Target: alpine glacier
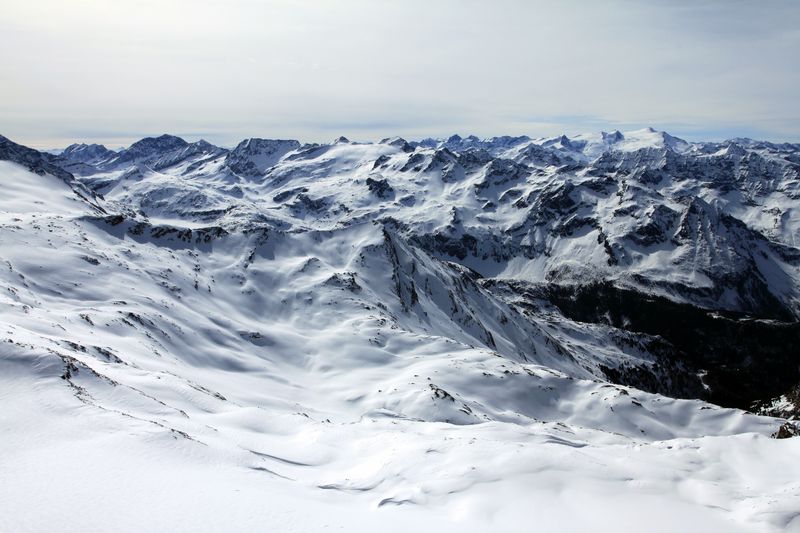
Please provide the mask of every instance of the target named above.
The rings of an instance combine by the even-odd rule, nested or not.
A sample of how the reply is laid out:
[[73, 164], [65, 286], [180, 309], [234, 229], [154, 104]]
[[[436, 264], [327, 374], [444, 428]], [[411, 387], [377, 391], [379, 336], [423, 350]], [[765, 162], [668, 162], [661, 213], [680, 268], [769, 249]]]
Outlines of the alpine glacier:
[[245, 139], [232, 150], [168, 135], [143, 139], [122, 150], [78, 143], [53, 156], [0, 137], [0, 341], [0, 473], [0, 530], [229, 531], [521, 531], [800, 531], [800, 438], [794, 421], [800, 416], [800, 145], [736, 139], [719, 143], [694, 143], [650, 129], [541, 139], [519, 137], [426, 139], [304, 144], [294, 140]]

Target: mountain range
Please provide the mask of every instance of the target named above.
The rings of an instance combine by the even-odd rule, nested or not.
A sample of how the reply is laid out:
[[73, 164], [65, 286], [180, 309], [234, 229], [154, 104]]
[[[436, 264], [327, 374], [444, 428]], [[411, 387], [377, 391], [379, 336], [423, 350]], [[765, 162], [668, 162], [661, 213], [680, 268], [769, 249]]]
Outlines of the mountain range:
[[[33, 493], [44, 499], [44, 517], [87, 506], [110, 529], [120, 520], [144, 530], [190, 524], [194, 530], [219, 530], [232, 512], [238, 529], [341, 526], [348, 530], [460, 527], [468, 531], [513, 530], [536, 503], [537, 521], [546, 529], [560, 529], [572, 509], [627, 513], [621, 522], [598, 526], [589, 512], [569, 523], [569, 530], [789, 530], [798, 523], [800, 439], [772, 439], [795, 434], [800, 409], [800, 145], [739, 139], [692, 143], [653, 129], [533, 139], [524, 136], [352, 142], [343, 136], [328, 144], [251, 138], [230, 149], [168, 135], [146, 138], [116, 151], [97, 144], [74, 144], [58, 153], [39, 152], [0, 136], [0, 297], [2, 426], [11, 430], [0, 464], [19, 490], [0, 496], [0, 505], [24, 506]], [[188, 501], [204, 501], [204, 511], [178, 523]], [[98, 498], [106, 485], [121, 491], [113, 501]], [[52, 489], [41, 491], [41, 476], [50, 476]]]

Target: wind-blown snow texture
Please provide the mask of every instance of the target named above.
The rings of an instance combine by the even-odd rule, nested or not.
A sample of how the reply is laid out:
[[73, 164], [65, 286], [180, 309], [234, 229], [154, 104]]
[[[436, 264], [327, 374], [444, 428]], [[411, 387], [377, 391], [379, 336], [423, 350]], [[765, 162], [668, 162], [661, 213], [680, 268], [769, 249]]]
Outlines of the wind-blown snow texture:
[[329, 145], [304, 145], [292, 140], [247, 139], [232, 150], [164, 135], [115, 152], [99, 145], [74, 145], [53, 157], [0, 138], [0, 402], [0, 531], [67, 530], [318, 531], [326, 527], [354, 531], [522, 531], [800, 531], [800, 439], [771, 439], [785, 420], [712, 405], [705, 399], [744, 407], [755, 401], [764, 414], [793, 416], [792, 389], [800, 380], [796, 350], [800, 312], [800, 146], [743, 140], [693, 144], [653, 130], [549, 139], [457, 137], [410, 142], [397, 138], [364, 145], [341, 138]]

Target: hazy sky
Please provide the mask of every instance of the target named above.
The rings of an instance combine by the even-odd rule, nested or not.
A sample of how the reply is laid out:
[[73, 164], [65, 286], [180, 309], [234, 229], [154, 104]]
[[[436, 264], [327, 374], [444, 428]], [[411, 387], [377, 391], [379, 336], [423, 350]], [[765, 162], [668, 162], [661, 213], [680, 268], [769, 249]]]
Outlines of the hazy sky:
[[45, 149], [76, 141], [102, 142], [115, 147], [144, 136], [167, 132], [227, 145], [249, 136], [324, 141], [343, 135], [360, 140], [375, 140], [394, 134], [418, 139], [425, 136], [526, 134], [534, 136], [651, 126], [695, 140], [743, 136], [800, 141], [800, 0], [489, 0], [3, 0], [0, 15], [0, 133], [17, 141]]

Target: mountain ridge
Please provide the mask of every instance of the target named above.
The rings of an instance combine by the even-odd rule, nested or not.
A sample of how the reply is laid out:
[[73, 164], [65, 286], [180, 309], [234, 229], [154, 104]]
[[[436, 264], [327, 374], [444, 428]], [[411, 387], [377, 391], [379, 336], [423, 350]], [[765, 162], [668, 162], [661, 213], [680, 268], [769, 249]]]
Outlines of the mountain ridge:
[[[792, 160], [791, 146], [757, 142], [691, 143], [649, 128], [641, 130], [534, 139], [524, 136], [481, 139], [473, 136], [415, 142], [391, 137], [376, 143], [353, 143], [339, 138], [330, 144], [305, 144], [292, 140], [246, 139], [231, 151], [169, 135], [145, 138], [118, 152], [77, 145], [51, 160], [75, 171], [79, 181], [117, 203], [155, 227], [216, 228], [226, 232], [332, 230], [370, 221], [389, 227], [408, 242], [440, 260], [452, 261], [480, 276], [481, 283], [563, 287], [592, 287], [598, 282], [706, 310], [796, 323], [800, 306], [800, 251], [793, 244], [800, 236], [800, 216], [791, 203], [800, 196], [799, 165]], [[800, 380], [794, 370], [760, 391], [709, 398], [742, 406], [776, 396]], [[791, 365], [791, 360], [779, 355], [763, 364], [769, 373]], [[765, 231], [763, 220], [767, 214], [782, 222], [776, 231]], [[672, 393], [704, 396], [686, 375], [686, 391]], [[686, 350], [673, 348], [677, 366], [685, 364]], [[621, 379], [613, 364], [600, 377]], [[720, 357], [725, 347], [713, 349], [710, 358]], [[661, 390], [648, 376], [649, 390]], [[693, 364], [709, 365], [709, 358], [701, 358]], [[589, 321], [603, 321], [601, 312]]]
[[[646, 130], [641, 136], [657, 145], [591, 153], [626, 142], [617, 134], [557, 139], [548, 147], [523, 137], [452, 138], [431, 143], [389, 138], [377, 143], [246, 140], [232, 150], [170, 137], [151, 137], [117, 153], [80, 145], [53, 157], [0, 138], [0, 395], [5, 438], [0, 441], [0, 463], [16, 490], [0, 492], [0, 507], [16, 508], [42, 501], [30, 524], [70, 517], [71, 524], [124, 524], [123, 528], [217, 530], [230, 526], [232, 515], [252, 517], [253, 530], [281, 522], [274, 509], [292, 513], [285, 523], [296, 529], [421, 530], [514, 531], [531, 519], [529, 497], [538, 502], [536, 522], [596, 529], [577, 509], [596, 509], [627, 518], [612, 530], [650, 530], [655, 521], [686, 529], [784, 531], [795, 519], [800, 475], [796, 431], [800, 333], [796, 301], [799, 275], [796, 154], [791, 148], [754, 144], [688, 146]], [[113, 487], [114, 498], [100, 497], [98, 487]], [[631, 501], [648, 512], [631, 514]]]

